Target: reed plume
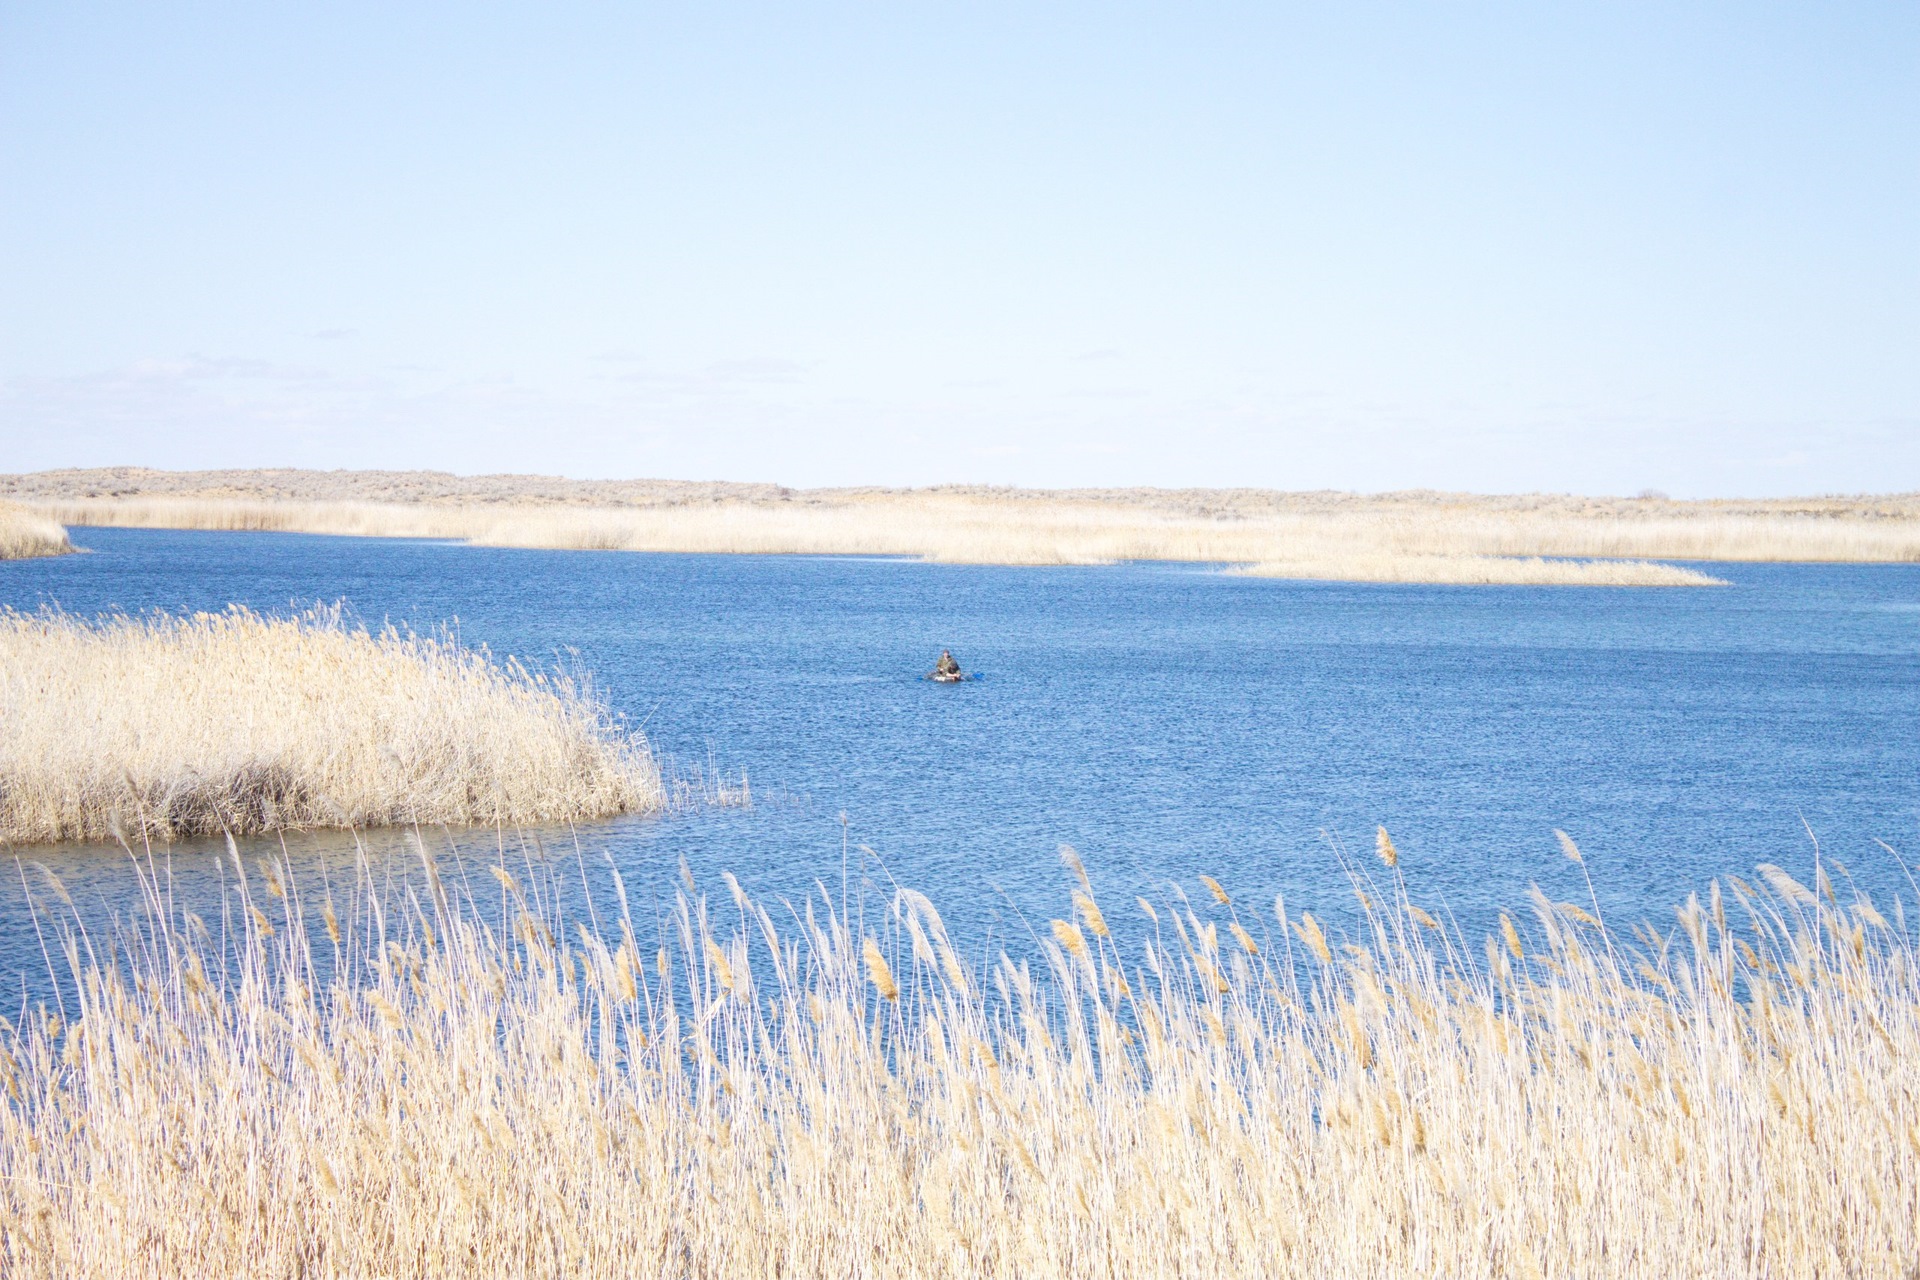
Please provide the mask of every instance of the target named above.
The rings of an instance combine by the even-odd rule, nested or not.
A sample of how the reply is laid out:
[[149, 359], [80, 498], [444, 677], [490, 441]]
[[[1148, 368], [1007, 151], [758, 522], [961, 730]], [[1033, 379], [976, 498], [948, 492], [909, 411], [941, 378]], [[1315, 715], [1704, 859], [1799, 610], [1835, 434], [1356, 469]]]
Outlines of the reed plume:
[[898, 1001], [900, 992], [898, 985], [888, 961], [873, 938], [869, 936], [864, 940], [863, 957], [869, 980], [881, 996], [889, 1002]]

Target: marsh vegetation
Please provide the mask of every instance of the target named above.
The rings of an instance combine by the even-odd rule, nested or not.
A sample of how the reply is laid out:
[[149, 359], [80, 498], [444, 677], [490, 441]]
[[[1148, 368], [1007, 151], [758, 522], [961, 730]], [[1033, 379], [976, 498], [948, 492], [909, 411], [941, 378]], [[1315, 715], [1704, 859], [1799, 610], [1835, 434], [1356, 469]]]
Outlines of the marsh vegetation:
[[[1118, 913], [1069, 850], [1058, 918], [1041, 925], [1025, 959], [963, 956], [928, 899], [902, 888], [880, 910], [849, 910], [826, 889], [804, 902], [754, 901], [736, 882], [716, 905], [686, 887], [659, 917], [564, 918], [550, 865], [489, 849], [429, 859], [404, 891], [363, 868], [356, 883], [295, 885], [286, 864], [232, 865], [224, 919], [180, 912], [155, 872], [145, 912], [114, 938], [65, 935], [66, 1002], [1, 1028], [0, 1245], [10, 1275], [756, 1275], [978, 1276], [1241, 1275], [1756, 1276], [1907, 1273], [1920, 1232], [1920, 956], [1906, 918], [1817, 869], [1809, 886], [1772, 866], [1688, 900], [1665, 925], [1610, 932], [1588, 904], [1535, 899], [1478, 940], [1405, 881], [1383, 831], [1380, 868], [1352, 876], [1354, 903], [1325, 915], [1214, 882]], [[46, 872], [39, 890], [58, 929], [65, 889]]]
[[887, 554], [991, 564], [1077, 564], [1146, 560], [1243, 564], [1262, 574], [1376, 581], [1708, 585], [1712, 577], [1672, 566], [1581, 564], [1575, 561], [1920, 561], [1920, 500], [1907, 497], [1707, 501], [1411, 493], [1372, 495], [1241, 490], [1023, 490], [982, 488], [793, 490], [764, 485], [565, 481], [539, 477], [452, 477], [434, 473], [168, 472], [60, 473], [0, 478], [0, 490], [66, 523], [463, 539], [489, 546], [711, 553]]
[[8, 502], [0, 502], [0, 560], [28, 559], [64, 554], [74, 550], [63, 525], [43, 512]]
[[1427, 583], [1441, 585], [1591, 586], [1688, 587], [1728, 585], [1725, 580], [1688, 567], [1643, 560], [1599, 559], [1548, 559], [1537, 556], [1506, 556], [1455, 554], [1346, 552], [1322, 558], [1255, 563], [1230, 571], [1244, 576], [1388, 583]]
[[56, 611], [0, 613], [0, 840], [17, 843], [138, 836], [409, 823], [530, 824], [592, 818], [659, 807], [663, 796], [659, 772], [643, 741], [620, 730], [583, 677], [536, 671], [460, 643], [453, 633], [430, 636], [358, 625], [336, 608], [272, 618], [237, 607], [218, 614], [80, 617]]

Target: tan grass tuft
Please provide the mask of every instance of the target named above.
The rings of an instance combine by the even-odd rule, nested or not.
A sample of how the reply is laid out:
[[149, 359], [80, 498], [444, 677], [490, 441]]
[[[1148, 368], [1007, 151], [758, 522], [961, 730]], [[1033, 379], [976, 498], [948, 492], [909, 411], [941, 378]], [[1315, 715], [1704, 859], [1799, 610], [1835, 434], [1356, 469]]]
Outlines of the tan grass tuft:
[[1071, 922], [1054, 918], [1050, 923], [1051, 932], [1060, 945], [1070, 954], [1077, 958], [1085, 959], [1089, 953], [1084, 936], [1078, 927]]
[[1321, 927], [1310, 912], [1303, 912], [1300, 920], [1294, 926], [1296, 932], [1302, 940], [1323, 963], [1331, 963], [1331, 954]]
[[1090, 895], [1082, 891], [1076, 891], [1073, 896], [1074, 903], [1088, 930], [1098, 938], [1105, 939], [1110, 937], [1110, 931], [1101, 909]]
[[899, 988], [889, 964], [875, 940], [870, 936], [864, 940], [863, 956], [869, 980], [883, 998], [891, 1002], [899, 999]]
[[1500, 916], [1500, 927], [1508, 951], [1515, 960], [1520, 960], [1525, 956], [1519, 935], [1510, 917], [1504, 911]]
[[734, 974], [725, 954], [717, 944], [710, 939], [705, 942], [705, 949], [711, 972], [722, 988], [730, 992], [734, 990]]

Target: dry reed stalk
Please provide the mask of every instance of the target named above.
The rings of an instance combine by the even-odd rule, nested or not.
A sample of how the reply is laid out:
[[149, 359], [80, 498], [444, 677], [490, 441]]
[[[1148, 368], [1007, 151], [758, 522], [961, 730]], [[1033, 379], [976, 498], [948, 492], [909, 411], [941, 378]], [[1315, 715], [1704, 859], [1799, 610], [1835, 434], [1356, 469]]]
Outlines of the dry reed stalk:
[[659, 775], [642, 741], [619, 732], [583, 681], [535, 673], [454, 641], [350, 626], [335, 608], [277, 620], [236, 608], [218, 615], [79, 618], [57, 612], [0, 616], [0, 840], [18, 843], [107, 837], [114, 830], [171, 834], [400, 823], [521, 824], [574, 820], [656, 808], [663, 798]]
[[55, 556], [74, 551], [64, 527], [42, 512], [8, 502], [0, 502], [0, 561]]
[[[629, 918], [612, 938], [547, 920], [509, 934], [499, 927], [518, 885], [494, 901], [424, 893], [383, 901], [364, 865], [329, 970], [315, 965], [296, 898], [248, 900], [229, 935], [168, 914], [164, 891], [114, 957], [68, 946], [67, 1009], [0, 1027], [0, 1271], [23, 1277], [410, 1275], [1316, 1276], [1373, 1274], [1647, 1276], [1909, 1275], [1920, 1260], [1920, 958], [1913, 937], [1870, 904], [1735, 887], [1634, 950], [1581, 921], [1542, 917], [1548, 950], [1492, 973], [1465, 963], [1473, 948], [1379, 908], [1343, 961], [1296, 970], [1270, 954], [1236, 954], [1228, 981], [1201, 955], [1148, 943], [1141, 967], [1098, 983], [1078, 944], [1043, 942], [1040, 971], [1001, 957], [987, 988], [922, 963], [900, 984], [868, 926], [817, 902], [784, 934], [743, 894], [739, 933], [716, 938], [703, 901], [678, 900], [655, 979], [638, 970]], [[888, 928], [945, 940], [931, 903], [903, 892]], [[700, 957], [728, 957], [732, 986], [703, 981]]]

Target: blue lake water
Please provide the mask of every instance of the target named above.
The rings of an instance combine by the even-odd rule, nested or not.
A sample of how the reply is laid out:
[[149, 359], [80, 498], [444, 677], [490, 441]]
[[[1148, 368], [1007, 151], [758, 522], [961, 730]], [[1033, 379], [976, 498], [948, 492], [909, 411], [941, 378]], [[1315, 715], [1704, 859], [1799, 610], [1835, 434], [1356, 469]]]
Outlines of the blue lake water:
[[[78, 529], [86, 555], [0, 565], [0, 604], [78, 612], [218, 609], [237, 601], [265, 611], [342, 600], [363, 619], [431, 628], [457, 619], [462, 638], [539, 664], [576, 663], [679, 770], [748, 774], [756, 803], [590, 825], [578, 833], [590, 866], [610, 856], [642, 902], [670, 894], [681, 859], [713, 893], [725, 868], [756, 894], [804, 895], [816, 878], [839, 890], [844, 847], [870, 895], [894, 879], [930, 894], [963, 939], [1016, 938], [1066, 905], [1058, 844], [1081, 850], [1112, 913], [1139, 891], [1160, 899], [1208, 872], [1245, 897], [1340, 913], [1348, 901], [1339, 856], [1369, 861], [1376, 823], [1392, 831], [1416, 898], [1483, 923], [1491, 906], [1521, 903], [1529, 882], [1585, 901], [1579, 870], [1559, 855], [1554, 827], [1578, 839], [1609, 913], [1657, 917], [1709, 880], [1771, 861], [1810, 875], [1814, 843], [1880, 894], [1907, 889], [1904, 870], [1875, 840], [1911, 855], [1920, 838], [1920, 566], [1715, 565], [1725, 589], [1511, 588], [1360, 585], [1245, 579], [1186, 564], [1051, 568], [966, 567], [874, 558], [703, 556], [482, 549], [445, 543], [269, 534]], [[85, 893], [113, 900], [130, 874], [118, 850], [31, 850]], [[39, 965], [17, 882], [0, 895], [0, 967]], [[982, 679], [949, 687], [920, 679], [944, 645]]]

